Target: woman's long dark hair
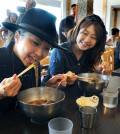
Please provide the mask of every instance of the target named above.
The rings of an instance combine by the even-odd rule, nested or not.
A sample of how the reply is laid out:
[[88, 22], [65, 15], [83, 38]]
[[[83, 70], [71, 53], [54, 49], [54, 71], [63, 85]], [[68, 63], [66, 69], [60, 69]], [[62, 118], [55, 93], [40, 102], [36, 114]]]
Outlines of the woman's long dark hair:
[[88, 16], [84, 18], [79, 22], [78, 23], [70, 32], [69, 30], [69, 39], [73, 45], [76, 44], [76, 39], [79, 33], [80, 29], [85, 28], [85, 30], [88, 26], [93, 25], [94, 25], [96, 35], [97, 39], [97, 41], [94, 47], [90, 49], [83, 51], [83, 55], [82, 56], [84, 60], [84, 64], [83, 67], [88, 69], [88, 71], [89, 71], [93, 70], [95, 65], [99, 63], [101, 60], [101, 56], [105, 49], [106, 35], [107, 34], [105, 26], [103, 22], [99, 16], [95, 15], [92, 15]]

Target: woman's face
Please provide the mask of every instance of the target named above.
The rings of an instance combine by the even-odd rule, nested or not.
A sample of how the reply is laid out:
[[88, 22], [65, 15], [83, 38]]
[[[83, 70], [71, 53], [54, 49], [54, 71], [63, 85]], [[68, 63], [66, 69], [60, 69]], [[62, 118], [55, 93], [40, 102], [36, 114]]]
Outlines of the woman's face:
[[48, 55], [49, 51], [49, 50], [51, 47], [51, 45], [47, 43], [47, 42], [43, 40], [44, 41], [39, 40], [41, 39], [37, 37], [32, 34], [27, 32], [27, 33], [24, 34], [24, 36], [20, 36], [18, 32], [16, 32], [15, 36], [15, 40], [16, 42], [14, 47], [14, 51], [17, 56], [18, 56], [25, 66], [28, 66], [35, 62], [36, 60], [39, 61], [46, 57]]
[[10, 16], [10, 21], [11, 23], [15, 23], [17, 19], [16, 15], [12, 14]]
[[80, 30], [76, 39], [76, 43], [79, 49], [82, 50], [86, 50], [94, 47], [97, 41], [96, 39], [96, 35], [94, 27], [94, 25], [91, 25], [86, 28], [84, 28], [80, 29]]

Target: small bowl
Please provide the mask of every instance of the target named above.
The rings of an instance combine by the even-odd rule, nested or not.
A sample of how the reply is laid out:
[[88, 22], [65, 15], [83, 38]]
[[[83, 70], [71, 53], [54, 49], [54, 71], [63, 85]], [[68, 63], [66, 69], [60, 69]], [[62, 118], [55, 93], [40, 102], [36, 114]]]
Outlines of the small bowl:
[[98, 97], [94, 95], [95, 96], [88, 97], [82, 96], [76, 100], [76, 102], [79, 108], [83, 106], [86, 106], [97, 107], [99, 102], [99, 98]]

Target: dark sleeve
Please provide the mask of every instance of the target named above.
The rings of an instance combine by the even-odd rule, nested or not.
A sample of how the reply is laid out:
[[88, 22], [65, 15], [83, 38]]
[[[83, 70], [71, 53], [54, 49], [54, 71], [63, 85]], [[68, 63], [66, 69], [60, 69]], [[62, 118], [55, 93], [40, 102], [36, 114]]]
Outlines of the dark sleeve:
[[[4, 47], [1, 47], [0, 50], [0, 83], [5, 77], [6, 79], [6, 67], [7, 69], [6, 62], [6, 53], [5, 55], [6, 52]], [[10, 67], [9, 66], [9, 68], [10, 68]]]
[[64, 31], [65, 27], [64, 25], [65, 25], [64, 21], [66, 19], [64, 19], [62, 20], [61, 20], [59, 28], [59, 31], [60, 43], [66, 42], [67, 40], [67, 38], [61, 33]]
[[21, 21], [24, 15], [24, 13], [21, 13], [18, 17], [16, 23], [17, 24], [19, 24]]
[[119, 52], [120, 52], [120, 42], [119, 40], [116, 44], [116, 51]]
[[50, 56], [50, 63], [48, 69], [48, 71], [46, 75], [42, 76], [41, 81], [42, 85], [46, 85], [45, 84], [52, 76], [58, 74], [62, 74], [66, 72], [64, 72], [65, 68], [64, 70], [65, 66], [65, 62], [64, 53], [63, 55], [64, 51], [54, 48], [51, 53]]
[[60, 50], [55, 48], [55, 50], [54, 48], [52, 52], [51, 53], [50, 58], [50, 62], [49, 69], [51, 77], [53, 75], [59, 74], [63, 74], [64, 72], [64, 68], [65, 66], [64, 63], [65, 65], [64, 58], [65, 60], [64, 56], [64, 52], [63, 54], [64, 51]]

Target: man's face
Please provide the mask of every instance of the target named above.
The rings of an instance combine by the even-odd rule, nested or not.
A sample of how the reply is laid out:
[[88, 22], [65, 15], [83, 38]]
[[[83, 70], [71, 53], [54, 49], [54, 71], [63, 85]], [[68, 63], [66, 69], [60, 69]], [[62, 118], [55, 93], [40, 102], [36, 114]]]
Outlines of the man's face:
[[26, 8], [25, 6], [26, 10], [33, 8], [32, 1], [33, 0], [26, 0]]
[[11, 23], [15, 23], [17, 19], [16, 15], [12, 14], [11, 16], [10, 14], [10, 21]]
[[25, 33], [23, 36], [19, 36], [19, 32], [17, 36], [15, 36], [16, 41], [17, 40], [15, 45], [14, 47], [14, 51], [17, 56], [18, 56], [25, 66], [28, 66], [35, 62], [36, 60], [39, 61], [46, 57], [48, 55], [49, 51], [49, 50], [51, 47], [51, 45], [45, 41], [43, 39], [43, 41], [39, 38], [30, 33], [26, 32], [28, 33]]
[[72, 6], [74, 7], [71, 7], [71, 15], [75, 16], [75, 10], [76, 6]]

